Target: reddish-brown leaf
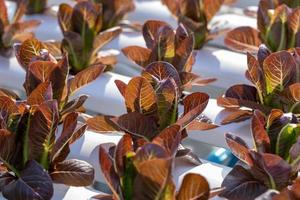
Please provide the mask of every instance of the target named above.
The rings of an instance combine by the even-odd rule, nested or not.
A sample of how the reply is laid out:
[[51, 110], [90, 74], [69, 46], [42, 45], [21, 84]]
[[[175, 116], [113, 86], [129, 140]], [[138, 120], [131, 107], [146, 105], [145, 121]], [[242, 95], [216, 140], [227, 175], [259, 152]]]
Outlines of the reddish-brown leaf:
[[152, 142], [161, 146], [164, 147], [167, 152], [170, 156], [175, 156], [176, 153], [181, 140], [180, 126], [176, 125], [173, 125], [166, 128], [161, 132], [160, 131], [159, 135], [154, 138]]
[[120, 130], [111, 120], [112, 117], [106, 116], [95, 116], [95, 117], [87, 119], [86, 123], [88, 124], [89, 129], [90, 129], [97, 132], [111, 132], [120, 131]]
[[118, 143], [115, 150], [115, 156], [114, 154], [115, 162], [115, 166], [116, 172], [121, 178], [124, 174], [124, 171], [126, 167], [125, 165], [125, 161], [127, 154], [134, 151], [133, 147], [133, 143], [131, 135], [125, 134]]
[[255, 110], [253, 114], [253, 117], [251, 122], [252, 138], [253, 136], [254, 145], [257, 151], [262, 153], [267, 152], [269, 151], [271, 147], [270, 144], [270, 139], [267, 132], [265, 128], [265, 117], [262, 112], [258, 111], [260, 110]]
[[[146, 44], [147, 48], [151, 49], [154, 48], [156, 38], [158, 38], [158, 34], [160, 29], [165, 26], [170, 26], [166, 23], [161, 21], [154, 20], [150, 20], [146, 22], [145, 22], [143, 26], [143, 31], [142, 31], [144, 39], [145, 39]], [[172, 29], [171, 26], [170, 28]]]
[[135, 136], [150, 140], [157, 135], [157, 127], [156, 123], [153, 119], [142, 114], [136, 112], [132, 112], [132, 113], [125, 114], [119, 117], [113, 118], [112, 121], [122, 130]]
[[179, 75], [177, 71], [172, 65], [167, 62], [163, 62], [161, 61], [159, 62], [154, 62], [148, 65], [143, 72], [142, 75], [144, 77], [151, 83], [154, 85], [156, 85], [158, 81], [162, 81], [169, 78], [173, 78], [178, 88], [179, 87], [181, 86], [181, 81]]
[[122, 51], [125, 56], [138, 65], [142, 67], [146, 67], [150, 62], [151, 50], [148, 49], [143, 47], [135, 46], [128, 46], [130, 47], [123, 48]]
[[51, 100], [53, 97], [52, 89], [51, 84], [50, 82], [44, 82], [40, 84], [32, 91], [27, 99], [27, 103], [30, 105], [38, 105], [43, 103], [44, 102], [48, 100]]
[[59, 183], [71, 186], [88, 186], [92, 184], [94, 179], [94, 171], [93, 166], [86, 162], [81, 160], [73, 159], [69, 159], [71, 160], [66, 160], [55, 165], [55, 169], [54, 171], [50, 173], [50, 175], [52, 179], [55, 183]]
[[157, 110], [157, 108], [155, 92], [152, 86], [148, 80], [143, 77], [136, 77], [132, 79], [131, 79], [126, 88], [125, 97], [125, 101], [128, 113], [129, 112], [137, 112], [142, 113], [146, 115], [151, 115], [156, 114]]
[[209, 185], [206, 179], [202, 176], [198, 174], [190, 173], [189, 173], [184, 176], [184, 177], [180, 188], [176, 196], [176, 199], [178, 200], [182, 200], [201, 199], [207, 199], [209, 198], [210, 190]]
[[233, 112], [229, 111], [231, 112], [223, 119], [222, 120], [221, 124], [224, 125], [234, 122], [240, 122], [248, 119], [252, 116], [252, 112], [248, 110], [234, 110]]
[[270, 94], [274, 92], [279, 92], [290, 85], [291, 84], [295, 82], [296, 76], [296, 65], [295, 61], [290, 53], [286, 51], [281, 51], [279, 52], [273, 53], [264, 60], [263, 66], [264, 74], [265, 74], [266, 86], [267, 94]]
[[233, 135], [227, 133], [225, 136], [225, 137], [227, 144], [231, 150], [233, 154], [248, 165], [251, 166], [253, 165], [253, 161], [251, 155], [250, 156], [250, 151], [247, 146], [246, 144], [241, 138], [237, 136], [233, 136]]
[[193, 131], [194, 130], [201, 130], [201, 131], [213, 129], [219, 127], [218, 125], [211, 123], [203, 122], [195, 120], [194, 120], [187, 126], [187, 130]]
[[122, 30], [120, 27], [116, 27], [109, 29], [99, 33], [95, 38], [93, 45], [94, 50], [93, 51], [95, 55], [103, 46], [104, 46], [110, 42], [114, 39], [119, 35], [121, 34]]
[[77, 90], [93, 81], [101, 75], [104, 70], [106, 66], [99, 64], [101, 65], [97, 65], [91, 66], [87, 68], [76, 74], [74, 78], [70, 81], [70, 93], [74, 93]]
[[255, 29], [250, 27], [238, 27], [231, 31], [227, 33], [227, 34], [224, 41], [227, 46], [232, 49], [237, 51], [244, 52], [251, 52], [255, 53], [259, 50], [258, 49], [259, 46], [262, 42], [259, 36], [259, 32]]
[[224, 0], [216, 0], [213, 2], [210, 1], [212, 0], [203, 0], [202, 2], [204, 9], [203, 7], [204, 14], [205, 12], [206, 20], [209, 21], [210, 21], [215, 14], [219, 11], [221, 7], [224, 2]]
[[105, 178], [106, 182], [110, 188], [112, 192], [115, 196], [118, 196], [119, 187], [120, 181], [118, 176], [114, 170], [113, 160], [112, 159], [109, 154], [107, 149], [102, 145], [100, 145], [99, 152], [99, 163], [101, 167], [102, 172]]
[[183, 116], [175, 123], [179, 125], [180, 125], [182, 129], [186, 127], [189, 124], [203, 112], [207, 105], [209, 100], [209, 96], [207, 94], [199, 92], [195, 92], [197, 93], [193, 93], [184, 98], [183, 102], [184, 106], [184, 111]]
[[127, 84], [120, 80], [116, 80], [114, 81], [119, 91], [124, 98], [125, 98], [125, 91], [126, 93]]

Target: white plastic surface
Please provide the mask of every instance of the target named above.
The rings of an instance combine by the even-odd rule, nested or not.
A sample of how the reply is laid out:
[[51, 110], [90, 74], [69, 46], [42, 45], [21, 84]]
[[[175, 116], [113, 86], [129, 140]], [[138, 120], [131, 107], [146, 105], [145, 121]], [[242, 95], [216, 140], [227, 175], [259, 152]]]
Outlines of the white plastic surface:
[[226, 89], [235, 84], [249, 84], [249, 81], [245, 77], [245, 73], [247, 69], [247, 56], [244, 54], [234, 52], [226, 50], [209, 47], [205, 47], [197, 52], [196, 62], [193, 67], [193, 72], [204, 77], [212, 77], [217, 78], [216, 82], [209, 84], [211, 85]]
[[249, 6], [257, 6], [259, 2], [259, 0], [239, 0], [234, 4], [233, 5], [233, 6], [243, 8], [245, 8]]

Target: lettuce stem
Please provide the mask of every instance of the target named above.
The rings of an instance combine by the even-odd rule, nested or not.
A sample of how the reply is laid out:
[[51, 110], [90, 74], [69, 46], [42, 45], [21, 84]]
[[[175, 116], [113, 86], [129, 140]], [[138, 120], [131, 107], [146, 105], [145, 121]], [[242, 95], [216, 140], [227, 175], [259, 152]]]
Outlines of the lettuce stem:
[[26, 125], [26, 130], [24, 136], [23, 151], [23, 165], [25, 165], [29, 158], [29, 138], [28, 136], [30, 127], [31, 115], [31, 110], [30, 108], [29, 113]]
[[289, 112], [293, 113], [294, 109], [298, 106], [299, 106], [300, 102], [297, 102], [293, 104], [289, 111]]
[[283, 50], [284, 48], [286, 36], [286, 30], [285, 23], [282, 23], [281, 26], [281, 34], [280, 43], [278, 48], [277, 51]]
[[296, 33], [294, 34], [293, 32], [291, 39], [289, 43], [289, 48], [293, 48], [295, 45], [295, 39]]

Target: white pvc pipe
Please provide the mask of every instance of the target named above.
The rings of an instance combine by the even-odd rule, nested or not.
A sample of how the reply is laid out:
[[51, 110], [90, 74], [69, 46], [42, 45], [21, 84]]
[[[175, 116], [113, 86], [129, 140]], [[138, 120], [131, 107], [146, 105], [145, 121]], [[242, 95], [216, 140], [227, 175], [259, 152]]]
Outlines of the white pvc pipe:
[[251, 6], [257, 6], [259, 4], [259, 0], [238, 0], [235, 4], [231, 5], [235, 7], [245, 8]]
[[94, 196], [99, 194], [103, 194], [103, 193], [94, 189], [90, 187], [72, 187], [61, 184], [54, 184], [54, 193], [52, 199], [55, 200], [74, 200], [72, 199], [81, 200], [85, 200], [89, 199]]
[[196, 62], [193, 67], [193, 72], [204, 77], [212, 77], [217, 78], [216, 82], [209, 84], [211, 85], [226, 89], [235, 84], [244, 83], [249, 84], [249, 81], [245, 77], [245, 73], [247, 69], [247, 56], [244, 54], [234, 52], [226, 50], [209, 47], [205, 47], [197, 52]]
[[128, 14], [127, 19], [133, 22], [138, 22], [143, 23], [148, 20], [150, 19], [157, 20], [161, 20], [166, 22], [175, 27], [177, 26], [177, 22], [176, 20], [171, 14], [167, 7], [160, 2], [162, 1], [138, 1], [136, 2], [135, 3], [135, 11]]

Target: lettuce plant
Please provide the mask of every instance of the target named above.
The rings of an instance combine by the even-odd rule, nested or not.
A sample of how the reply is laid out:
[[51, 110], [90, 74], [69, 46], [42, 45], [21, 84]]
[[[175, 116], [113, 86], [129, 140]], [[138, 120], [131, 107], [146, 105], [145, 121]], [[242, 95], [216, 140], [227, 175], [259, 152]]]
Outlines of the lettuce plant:
[[217, 0], [213, 1], [209, 0], [161, 0], [166, 5], [173, 15], [177, 18], [178, 22], [184, 24], [184, 26], [194, 34], [195, 41], [194, 46], [195, 49], [201, 49], [205, 43], [219, 35], [221, 31], [217, 29], [213, 31], [209, 29], [208, 24], [213, 17], [219, 10], [224, 2], [224, 0]]
[[270, 115], [266, 117], [263, 113], [258, 110], [255, 111], [251, 122], [252, 135], [254, 148], [250, 149], [241, 137], [226, 134], [226, 141], [233, 154], [239, 158], [243, 164], [235, 166], [231, 172], [226, 176], [222, 184], [225, 189], [221, 194], [221, 196], [231, 199], [241, 199], [250, 200], [262, 194], [269, 189], [273, 189], [279, 191], [288, 186], [298, 175], [300, 168], [300, 128], [298, 119], [293, 114], [285, 114], [281, 111], [275, 109], [271, 111]]
[[[59, 8], [58, 14], [58, 18], [59, 24], [64, 36], [64, 38], [61, 45], [64, 52], [67, 52], [71, 68], [71, 72], [77, 73], [86, 68], [92, 65], [100, 63], [110, 65], [115, 64], [116, 60], [112, 57], [111, 59], [102, 59], [98, 54], [99, 50], [105, 45], [121, 33], [120, 27], [115, 27], [108, 29], [106, 29], [110, 27], [105, 27], [104, 20], [104, 7], [100, 4], [94, 3], [91, 1], [79, 1], [73, 8], [67, 4], [61, 4]], [[112, 3], [108, 3], [109, 6]]]
[[94, 65], [80, 72], [74, 76], [69, 76], [69, 67], [67, 55], [64, 55], [58, 62], [49, 52], [53, 51], [52, 45], [49, 43], [43, 43], [35, 39], [29, 39], [22, 43], [15, 46], [16, 52], [16, 56], [20, 64], [26, 71], [26, 76], [24, 86], [27, 96], [29, 96], [41, 83], [50, 82], [53, 93], [53, 98], [58, 102], [59, 115], [61, 119], [70, 112], [83, 110], [82, 107], [87, 98], [87, 95], [82, 95], [77, 98], [70, 100], [73, 94], [82, 87], [88, 84], [101, 75], [105, 68], [105, 66], [100, 64]]
[[[182, 139], [187, 136], [187, 130], [208, 130], [216, 127], [216, 125], [208, 123], [203, 120], [199, 119], [208, 102], [209, 98], [207, 94], [199, 92], [193, 93], [180, 100], [181, 94], [181, 85], [180, 78], [176, 70], [171, 64], [164, 62], [154, 62], [149, 65], [145, 69], [141, 76], [132, 78], [128, 84], [118, 81], [115, 82], [120, 92], [124, 96], [127, 113], [118, 117], [106, 116], [98, 116], [88, 119], [87, 122], [88, 126], [93, 130], [99, 132], [124, 132], [133, 136], [136, 138], [135, 142], [145, 141], [152, 141], [159, 132], [172, 125], [176, 124], [181, 127]], [[198, 164], [200, 162], [197, 156], [193, 155], [192, 152], [186, 149], [179, 152], [181, 156], [188, 155], [189, 160]], [[179, 103], [182, 101], [184, 110], [182, 115], [178, 115]]]
[[85, 186], [90, 185], [93, 181], [94, 175], [94, 171], [91, 165], [83, 161], [75, 159], [66, 159], [70, 151], [70, 145], [82, 136], [86, 129], [86, 124], [81, 125], [77, 124], [78, 113], [72, 112], [67, 115], [62, 125], [61, 134], [56, 139], [59, 129], [59, 117], [58, 102], [53, 99], [54, 92], [52, 91], [51, 82], [43, 82], [36, 87], [25, 101], [16, 101], [6, 96], [0, 96], [1, 118], [1, 135], [0, 139], [1, 147], [0, 156], [1, 164], [5, 168], [1, 170], [0, 179], [0, 188], [3, 196], [9, 199], [19, 200], [28, 199], [51, 199], [53, 191], [52, 182], [75, 186]]
[[[290, 49], [291, 48], [298, 47], [300, 42], [299, 33], [299, 22], [300, 10], [297, 6], [300, 6], [300, 1], [288, 1], [266, 0], [261, 0], [259, 6], [257, 20], [257, 25], [258, 29], [246, 26], [237, 28], [229, 32], [225, 38], [225, 44], [230, 48], [237, 51], [245, 52], [249, 52], [256, 53], [258, 48], [260, 44], [264, 44], [273, 52]], [[297, 7], [296, 8], [291, 8], [286, 5]]]
[[145, 200], [162, 199], [182, 200], [193, 199], [208, 199], [210, 195], [210, 191], [208, 183], [205, 178], [198, 174], [190, 173], [186, 174], [177, 193], [175, 185], [172, 179], [172, 170], [174, 163], [174, 156], [180, 141], [180, 126], [174, 125], [163, 130], [151, 143], [144, 144], [136, 149], [132, 144], [134, 139], [129, 135], [125, 134], [117, 145], [110, 145], [109, 149], [105, 148], [105, 144], [100, 146], [99, 155], [99, 159], [101, 168], [107, 183], [112, 191], [113, 195], [98, 195], [92, 198], [101, 200], [108, 199], [118, 199], [122, 200], [129, 199], [141, 199]]
[[246, 72], [246, 77], [253, 85], [240, 84], [232, 86], [226, 91], [225, 95], [217, 99], [218, 105], [232, 111], [230, 115], [222, 122], [224, 124], [245, 119], [252, 115], [252, 110], [258, 109], [267, 114], [274, 108], [279, 109], [286, 113], [291, 112], [299, 115], [299, 88], [300, 90], [299, 79], [300, 74], [299, 71], [299, 49], [297, 48], [291, 52], [286, 51], [282, 51], [274, 53], [270, 53], [268, 49], [263, 46], [261, 46], [258, 52], [257, 58], [248, 53], [247, 55], [248, 59], [248, 69]]
[[26, 8], [25, 4], [23, 3], [20, 4], [14, 14], [13, 18], [10, 20], [8, 15], [8, 11], [6, 6], [5, 4], [5, 0], [0, 0], [0, 50], [0, 54], [7, 57], [12, 55], [12, 47], [15, 42], [21, 42], [29, 38], [31, 38], [35, 35], [31, 32], [27, 31], [36, 27], [41, 23], [37, 20], [29, 20], [22, 22], [21, 19], [24, 14], [25, 14]]
[[146, 67], [151, 63], [157, 61], [164, 61], [172, 64], [176, 69], [180, 77], [182, 84], [183, 89], [190, 87], [193, 85], [200, 85], [202, 86], [214, 81], [216, 80], [212, 78], [208, 79], [202, 79], [197, 75], [192, 73], [192, 67], [195, 63], [196, 55], [193, 51], [194, 42], [193, 35], [187, 31], [185, 27], [181, 23], [175, 32], [172, 27], [165, 22], [161, 21], [150, 20], [144, 23], [142, 30], [143, 36], [146, 43], [147, 48], [142, 47], [138, 46], [130, 46], [123, 49], [122, 50], [125, 56], [144, 69]]
[[[176, 70], [171, 64], [164, 62], [153, 62], [144, 69], [142, 76], [132, 78], [128, 84], [118, 80], [115, 82], [120, 92], [124, 97], [127, 110], [127, 114], [117, 117], [97, 117], [87, 120], [88, 124], [97, 131], [115, 131], [122, 130], [139, 136], [145, 139], [150, 140], [162, 130], [175, 123], [181, 126], [182, 129], [189, 128], [211, 128], [216, 126], [214, 125], [198, 121], [197, 117], [202, 113], [208, 103], [209, 97], [207, 94], [198, 92], [187, 95], [182, 101], [184, 111], [182, 115], [178, 116], [178, 109], [180, 102], [180, 97], [182, 93], [181, 89], [181, 83], [180, 78]], [[141, 126], [141, 127], [136, 129], [131, 129], [135, 126]], [[142, 126], [147, 126], [143, 129]]]

